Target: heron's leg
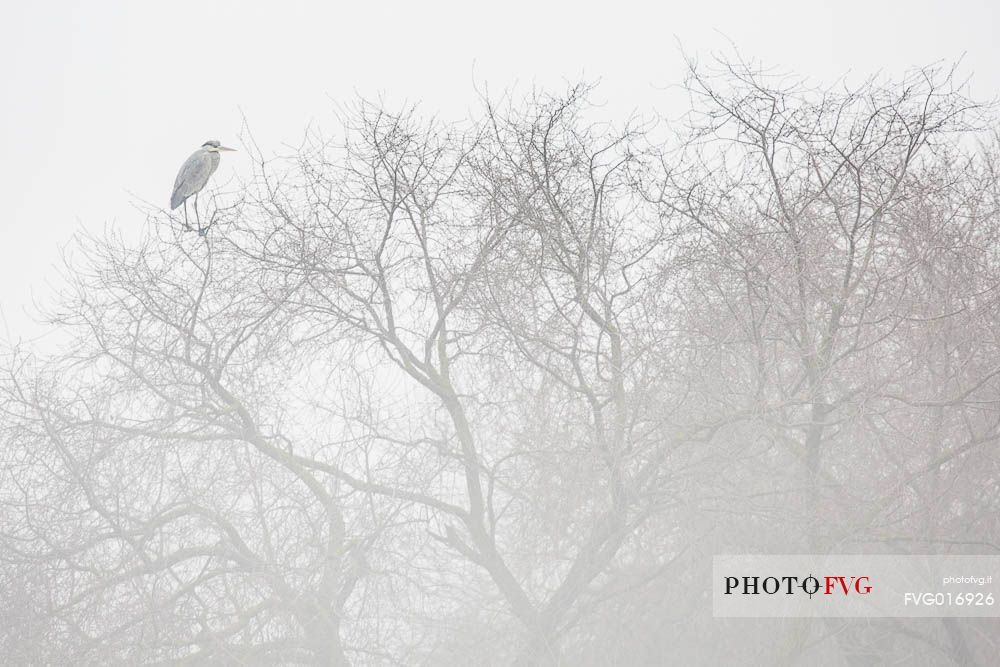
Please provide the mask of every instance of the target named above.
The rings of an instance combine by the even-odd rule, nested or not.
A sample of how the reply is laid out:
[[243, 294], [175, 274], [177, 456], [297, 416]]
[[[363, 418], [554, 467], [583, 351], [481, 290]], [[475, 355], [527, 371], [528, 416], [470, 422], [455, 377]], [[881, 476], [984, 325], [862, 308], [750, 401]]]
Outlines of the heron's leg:
[[195, 201], [194, 200], [194, 205], [198, 227], [199, 234], [203, 233], [202, 232], [202, 228], [200, 220], [200, 214], [198, 208], [198, 193], [195, 193], [194, 197]]
[[185, 221], [184, 224], [186, 230], [190, 230], [191, 228], [188, 219], [188, 214], [186, 204], [186, 197], [183, 202], [184, 212]]

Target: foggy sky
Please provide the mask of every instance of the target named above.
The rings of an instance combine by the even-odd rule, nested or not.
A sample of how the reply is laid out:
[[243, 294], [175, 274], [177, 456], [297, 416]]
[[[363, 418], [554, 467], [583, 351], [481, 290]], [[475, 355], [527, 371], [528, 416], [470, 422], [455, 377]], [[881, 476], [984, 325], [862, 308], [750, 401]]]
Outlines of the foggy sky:
[[[144, 222], [130, 203], [142, 199], [165, 206], [178, 166], [194, 148], [210, 137], [237, 144], [244, 115], [265, 153], [280, 153], [284, 143], [296, 143], [308, 123], [329, 124], [333, 103], [382, 94], [390, 104], [415, 100], [447, 117], [463, 117], [475, 104], [476, 84], [499, 90], [516, 85], [550, 87], [583, 77], [602, 81], [597, 95], [615, 112], [657, 109], [668, 114], [682, 68], [681, 49], [703, 55], [735, 43], [744, 54], [826, 82], [846, 73], [898, 72], [913, 66], [963, 57], [963, 73], [973, 75], [973, 95], [992, 99], [1000, 89], [1000, 45], [995, 37], [996, 11], [986, 0], [882, 2], [851, 0], [817, 3], [786, 0], [758, 4], [728, 0], [677, 5], [670, 3], [493, 2], [481, 3], [173, 2], [169, 3], [83, 2], [9, 3], [0, 22], [0, 194], [4, 203], [0, 249], [0, 314], [12, 339], [36, 336], [43, 330], [30, 320], [31, 300], [46, 301], [61, 251], [80, 228], [97, 232], [109, 225], [130, 238]], [[226, 156], [215, 181], [248, 171], [238, 153]]]

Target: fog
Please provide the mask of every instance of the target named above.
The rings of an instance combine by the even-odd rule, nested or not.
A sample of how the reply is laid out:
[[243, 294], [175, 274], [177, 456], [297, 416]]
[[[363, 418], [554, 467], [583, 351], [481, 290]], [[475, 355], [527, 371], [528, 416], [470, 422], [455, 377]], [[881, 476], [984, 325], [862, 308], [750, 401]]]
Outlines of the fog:
[[[67, 14], [143, 45], [106, 93], [80, 65], [108, 57], [86, 28], [61, 23], [70, 40], [44, 56], [64, 70], [67, 81], [38, 80], [56, 114], [59, 93], [122, 123], [123, 134], [84, 132], [73, 119], [53, 134], [73, 146], [64, 165], [23, 99], [4, 121], [18, 159], [4, 158], [9, 239], [2, 301], [7, 333], [0, 350], [0, 651], [4, 664], [461, 665], [990, 665], [997, 659], [998, 618], [723, 618], [713, 615], [713, 557], [721, 554], [996, 555], [1000, 550], [1000, 142], [994, 105], [996, 54], [967, 33], [949, 38], [971, 52], [939, 54], [915, 37], [933, 27], [929, 13], [906, 34], [879, 26], [874, 10], [854, 36], [880, 40], [842, 56], [838, 39], [848, 8], [718, 18], [748, 39], [714, 33], [710, 7], [682, 11], [676, 31], [635, 9], [521, 13], [512, 5], [462, 18], [457, 11], [322, 11], [300, 3], [277, 15], [223, 3], [152, 27], [158, 14], [103, 6], [93, 15]], [[199, 234], [167, 207], [168, 189], [184, 158], [210, 137], [235, 146], [198, 196]], [[219, 67], [166, 80], [174, 66], [189, 71], [196, 57], [170, 58], [170, 49], [204, 39]], [[5, 74], [27, 86], [30, 69]], [[269, 21], [281, 39], [262, 39]]]

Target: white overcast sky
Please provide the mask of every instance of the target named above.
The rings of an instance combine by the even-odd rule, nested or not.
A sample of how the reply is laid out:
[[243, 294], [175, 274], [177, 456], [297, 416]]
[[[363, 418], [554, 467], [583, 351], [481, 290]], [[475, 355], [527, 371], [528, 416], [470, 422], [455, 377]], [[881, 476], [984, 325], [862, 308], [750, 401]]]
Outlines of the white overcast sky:
[[[822, 82], [850, 72], [895, 74], [911, 67], [961, 57], [977, 98], [995, 98], [1000, 91], [1000, 11], [995, 0], [908, 1], [702, 0], [687, 2], [449, 2], [207, 2], [55, 2], [3, 2], [0, 17], [0, 288], [1, 338], [31, 338], [43, 331], [32, 319], [33, 302], [48, 300], [62, 249], [80, 228], [96, 231], [113, 225], [128, 233], [144, 223], [129, 203], [137, 198], [166, 204], [178, 167], [193, 150], [209, 137], [236, 145], [244, 114], [264, 152], [282, 152], [283, 142], [295, 142], [308, 123], [329, 121], [333, 102], [382, 94], [391, 102], [420, 101], [424, 110], [462, 119], [475, 104], [475, 83], [487, 82], [493, 91], [515, 86], [561, 86], [566, 80], [601, 79], [599, 94], [613, 109], [670, 111], [668, 86], [681, 81], [682, 60], [678, 45], [699, 56], [736, 44], [744, 54]], [[225, 154], [217, 179], [240, 171], [242, 153]]]

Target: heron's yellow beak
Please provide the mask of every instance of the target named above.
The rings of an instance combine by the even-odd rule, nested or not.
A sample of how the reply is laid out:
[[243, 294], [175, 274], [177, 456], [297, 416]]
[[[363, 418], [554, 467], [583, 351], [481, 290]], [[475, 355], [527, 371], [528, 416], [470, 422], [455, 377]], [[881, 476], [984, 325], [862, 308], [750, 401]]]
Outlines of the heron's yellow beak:
[[222, 151], [236, 151], [237, 149], [221, 146], [219, 146], [217, 150]]

